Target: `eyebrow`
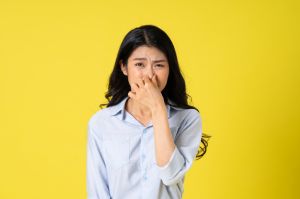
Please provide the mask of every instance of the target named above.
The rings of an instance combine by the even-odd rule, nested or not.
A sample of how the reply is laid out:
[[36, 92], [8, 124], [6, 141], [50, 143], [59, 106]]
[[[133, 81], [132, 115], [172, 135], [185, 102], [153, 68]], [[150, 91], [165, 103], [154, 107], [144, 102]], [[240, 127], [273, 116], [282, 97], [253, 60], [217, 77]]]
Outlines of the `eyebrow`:
[[[166, 60], [165, 59], [159, 59], [161, 60], [156, 60], [152, 61], [155, 63], [160, 62], [166, 62]], [[132, 60], [148, 60], [145, 58], [135, 58]]]

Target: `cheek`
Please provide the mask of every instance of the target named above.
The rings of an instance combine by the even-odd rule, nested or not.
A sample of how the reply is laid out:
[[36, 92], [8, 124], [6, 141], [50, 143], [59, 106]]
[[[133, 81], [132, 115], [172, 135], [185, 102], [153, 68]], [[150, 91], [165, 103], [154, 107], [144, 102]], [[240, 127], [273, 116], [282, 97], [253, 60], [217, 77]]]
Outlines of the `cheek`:
[[143, 76], [143, 75], [142, 71], [131, 69], [133, 70], [130, 70], [128, 74], [128, 78], [132, 81], [136, 80], [136, 79], [144, 77]]
[[165, 71], [164, 72], [160, 74], [160, 79], [161, 83], [166, 83], [167, 82], [169, 73], [168, 71], [169, 70]]
[[163, 89], [163, 86], [164, 88], [167, 83], [168, 77], [168, 76], [164, 74], [165, 75], [159, 76], [157, 78], [159, 88]]
[[167, 74], [164, 79], [164, 85], [165, 87], [168, 81], [169, 74]]
[[136, 80], [141, 79], [142, 79], [143, 76], [140, 74], [134, 73], [132, 73], [128, 75], [128, 80], [132, 91], [134, 91], [134, 86], [133, 85], [139, 81]]

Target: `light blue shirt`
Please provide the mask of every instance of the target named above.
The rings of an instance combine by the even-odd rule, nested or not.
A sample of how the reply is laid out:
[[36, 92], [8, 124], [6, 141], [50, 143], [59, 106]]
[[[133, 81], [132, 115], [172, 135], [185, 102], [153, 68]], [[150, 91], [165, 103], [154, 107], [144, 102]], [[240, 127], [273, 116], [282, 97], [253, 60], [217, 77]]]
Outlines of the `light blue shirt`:
[[[88, 123], [87, 150], [87, 189], [88, 199], [107, 199], [111, 198], [116, 199], [181, 199], [184, 188], [184, 177], [186, 173], [190, 168], [197, 153], [201, 141], [202, 131], [202, 124], [200, 115], [198, 111], [194, 109], [184, 109], [175, 107], [167, 104], [166, 109], [168, 116], [169, 125], [176, 147], [167, 164], [159, 167], [156, 163], [155, 153], [154, 130], [151, 121], [145, 127], [129, 113], [125, 108], [125, 103], [128, 98], [128, 96], [116, 105], [104, 108], [93, 114]], [[173, 103], [169, 99], [168, 103]]]

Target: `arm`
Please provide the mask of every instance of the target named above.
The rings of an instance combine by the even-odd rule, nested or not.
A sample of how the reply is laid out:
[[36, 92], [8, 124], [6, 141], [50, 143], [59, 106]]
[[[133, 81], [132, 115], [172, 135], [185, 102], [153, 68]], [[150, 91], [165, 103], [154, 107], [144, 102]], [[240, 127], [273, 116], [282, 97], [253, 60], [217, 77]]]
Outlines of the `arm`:
[[[178, 135], [176, 136], [175, 145], [169, 128], [167, 128], [168, 124], [167, 119], [165, 114], [161, 111], [157, 111], [157, 114], [154, 114], [153, 121], [155, 136], [156, 150], [157, 168], [159, 172], [160, 177], [165, 185], [171, 185], [177, 183], [185, 174], [190, 168], [195, 157], [201, 141], [202, 131], [202, 126], [200, 114], [195, 109], [190, 109], [189, 113], [178, 130]], [[157, 116], [159, 112], [161, 116]]]
[[110, 199], [109, 190], [107, 180], [106, 167], [102, 156], [101, 145], [101, 139], [97, 139], [91, 126], [89, 122], [88, 128], [87, 157], [87, 189], [88, 199]]
[[155, 148], [156, 160], [158, 166], [161, 167], [166, 164], [169, 160], [175, 148], [175, 144], [169, 126], [167, 114], [165, 106], [156, 106], [156, 107], [152, 109], [152, 120], [154, 131]]

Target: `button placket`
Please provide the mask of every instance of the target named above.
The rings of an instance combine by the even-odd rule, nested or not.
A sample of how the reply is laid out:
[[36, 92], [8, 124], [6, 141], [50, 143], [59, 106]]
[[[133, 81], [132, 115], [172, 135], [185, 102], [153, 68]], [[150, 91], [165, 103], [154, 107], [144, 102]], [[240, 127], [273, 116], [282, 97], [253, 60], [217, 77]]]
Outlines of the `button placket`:
[[146, 127], [145, 129], [144, 127], [143, 132], [141, 136], [141, 164], [142, 168], [141, 166], [142, 178], [145, 180], [147, 180], [147, 175], [146, 171], [147, 167], [146, 161], [145, 146], [144, 139], [146, 131]]

